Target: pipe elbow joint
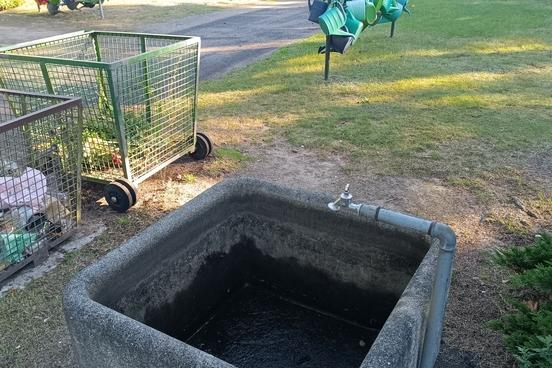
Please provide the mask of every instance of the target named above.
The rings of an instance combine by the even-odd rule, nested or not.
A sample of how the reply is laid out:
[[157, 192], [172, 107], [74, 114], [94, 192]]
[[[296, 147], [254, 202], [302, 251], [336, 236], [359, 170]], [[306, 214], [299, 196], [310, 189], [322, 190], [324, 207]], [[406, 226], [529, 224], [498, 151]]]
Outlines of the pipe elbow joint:
[[429, 235], [438, 239], [440, 243], [441, 250], [448, 252], [455, 252], [456, 248], [456, 236], [453, 229], [449, 225], [438, 222], [434, 222]]

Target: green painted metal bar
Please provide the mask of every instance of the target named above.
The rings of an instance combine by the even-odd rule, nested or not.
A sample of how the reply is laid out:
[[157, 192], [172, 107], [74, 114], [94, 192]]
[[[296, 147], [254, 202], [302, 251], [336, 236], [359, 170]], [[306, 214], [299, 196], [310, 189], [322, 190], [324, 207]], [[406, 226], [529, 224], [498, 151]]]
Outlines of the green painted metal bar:
[[44, 98], [60, 100], [60, 104], [63, 101], [69, 101], [78, 100], [78, 98], [69, 96], [57, 95], [53, 95], [45, 93], [31, 92], [14, 90], [12, 89], [0, 88], [0, 92], [8, 93], [14, 95], [24, 95], [34, 97], [40, 97]]
[[174, 51], [179, 49], [193, 45], [200, 42], [198, 37], [192, 37], [192, 38], [169, 45], [163, 47], [158, 49], [149, 51], [133, 56], [127, 58], [121, 59], [115, 62], [111, 63], [111, 65], [117, 67], [120, 65], [126, 65], [132, 63], [157, 57]]
[[197, 112], [198, 100], [199, 88], [200, 66], [201, 41], [202, 40], [198, 39], [197, 48], [197, 62], [195, 70], [196, 76], [195, 94], [193, 110], [193, 123], [194, 121], [193, 128], [193, 148], [196, 144], [197, 124]]
[[[151, 97], [149, 79], [148, 62], [145, 58], [142, 62], [142, 71], [144, 79], [144, 90], [146, 110], [146, 120], [151, 126], [152, 122]], [[146, 44], [146, 36], [141, 35], [139, 36], [140, 42], [140, 47], [141, 53], [147, 53]]]
[[[99, 69], [98, 87], [99, 103], [101, 103], [100, 109], [105, 109], [105, 108], [109, 109], [108, 92], [107, 88], [105, 81], [105, 70]], [[97, 34], [93, 33], [92, 32], [91, 36], [93, 43], [97, 61], [100, 62], [102, 61], [101, 52], [100, 46], [97, 38]]]
[[138, 36], [145, 36], [149, 38], [154, 38], [169, 39], [180, 40], [193, 39], [198, 37], [193, 36], [177, 35], [162, 34], [148, 33], [121, 32], [101, 31], [91, 31], [89, 32], [100, 35], [123, 36], [135, 37]]
[[41, 61], [40, 66], [41, 70], [46, 86], [48, 93], [52, 94], [56, 94], [54, 92], [53, 86], [47, 69], [46, 63], [42, 62]]
[[[75, 181], [76, 179], [76, 189], [78, 194], [80, 194], [76, 196], [77, 213], [76, 214], [77, 227], [81, 220], [81, 200], [81, 195], [80, 195], [82, 188], [81, 180], [77, 180], [82, 174], [83, 146], [82, 139], [77, 139], [77, 159], [79, 164], [75, 166], [77, 170]], [[79, 103], [78, 108], [78, 132], [77, 136], [82, 138], [83, 124], [83, 107], [81, 103]]]
[[107, 76], [112, 105], [113, 107], [113, 116], [115, 123], [117, 126], [117, 132], [119, 144], [119, 152], [121, 156], [125, 178], [132, 181], [132, 175], [128, 153], [128, 147], [126, 139], [126, 131], [125, 124], [118, 93], [116, 92], [113, 71], [110, 67], [107, 71]]
[[78, 66], [107, 69], [110, 64], [105, 62], [86, 61], [80, 60], [67, 59], [54, 57], [33, 56], [27, 55], [21, 55], [9, 53], [0, 53], [0, 59], [7, 59], [12, 60], [25, 61], [37, 63], [43, 63], [60, 65], [71, 66]]
[[[182, 158], [182, 154], [180, 153], [166, 160], [162, 163], [150, 169], [147, 173], [142, 175], [138, 177], [134, 177], [133, 182], [134, 184], [138, 185], [149, 178], [157, 173], [172, 163], [181, 158]], [[192, 152], [188, 152], [186, 153], [190, 153]]]

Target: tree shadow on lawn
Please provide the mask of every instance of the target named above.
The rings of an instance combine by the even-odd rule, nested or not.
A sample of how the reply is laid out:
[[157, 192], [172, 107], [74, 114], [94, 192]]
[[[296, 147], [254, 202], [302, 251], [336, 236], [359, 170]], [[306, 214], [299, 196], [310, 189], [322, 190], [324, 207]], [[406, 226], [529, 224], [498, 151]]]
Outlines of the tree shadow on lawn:
[[[331, 151], [345, 151], [355, 156], [380, 161], [387, 167], [392, 159], [394, 170], [411, 168], [409, 157], [435, 164], [454, 158], [455, 162], [468, 167], [479, 166], [486, 163], [463, 159], [463, 152], [457, 152], [453, 157], [441, 147], [450, 143], [462, 143], [462, 151], [469, 149], [469, 145], [483, 145], [497, 154], [514, 150], [528, 150], [532, 147], [547, 144], [547, 137], [552, 136], [552, 125], [549, 117], [551, 100], [547, 93], [552, 87], [552, 72], [547, 45], [536, 45], [534, 50], [520, 51], [512, 41], [493, 49], [493, 45], [479, 44], [477, 51], [469, 43], [464, 47], [438, 55], [434, 51], [422, 48], [401, 50], [393, 46], [374, 55], [364, 52], [371, 42], [359, 43], [359, 52], [335, 59], [331, 81], [326, 84], [322, 78], [322, 58], [314, 54], [320, 37], [276, 52], [272, 58], [233, 74], [220, 82], [214, 81], [207, 84], [201, 91], [201, 122], [210, 130], [230, 141], [229, 134], [245, 134], [227, 122], [238, 118], [244, 123], [262, 124], [268, 127], [279, 127], [293, 143]], [[418, 55], [404, 59], [395, 55], [416, 50]], [[382, 64], [374, 61], [390, 55], [395, 59]]]

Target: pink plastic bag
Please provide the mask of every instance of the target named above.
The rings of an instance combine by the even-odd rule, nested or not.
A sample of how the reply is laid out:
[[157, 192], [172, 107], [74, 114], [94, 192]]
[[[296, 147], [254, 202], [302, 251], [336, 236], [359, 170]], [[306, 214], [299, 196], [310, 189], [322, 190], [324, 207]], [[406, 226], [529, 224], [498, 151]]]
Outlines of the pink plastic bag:
[[38, 170], [30, 168], [27, 168], [20, 177], [0, 177], [0, 208], [10, 208], [24, 206], [28, 206], [34, 209], [40, 209], [43, 205], [43, 198], [47, 191], [47, 184], [46, 177]]

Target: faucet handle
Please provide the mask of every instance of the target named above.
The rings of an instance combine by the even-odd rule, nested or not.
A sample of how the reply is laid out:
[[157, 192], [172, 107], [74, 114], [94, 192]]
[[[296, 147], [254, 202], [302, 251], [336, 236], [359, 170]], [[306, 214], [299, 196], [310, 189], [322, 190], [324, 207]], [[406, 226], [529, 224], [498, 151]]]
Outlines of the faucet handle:
[[343, 206], [348, 207], [352, 201], [353, 196], [351, 195], [349, 191], [350, 186], [351, 185], [347, 184], [344, 191], [340, 196], [340, 202], [341, 202]]
[[346, 184], [344, 191], [340, 194], [338, 198], [333, 202], [328, 203], [328, 207], [333, 211], [338, 211], [342, 207], [353, 209], [359, 211], [362, 205], [352, 203], [353, 196], [349, 193], [350, 184]]

